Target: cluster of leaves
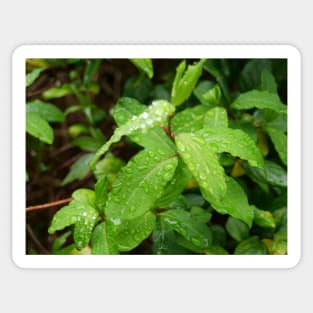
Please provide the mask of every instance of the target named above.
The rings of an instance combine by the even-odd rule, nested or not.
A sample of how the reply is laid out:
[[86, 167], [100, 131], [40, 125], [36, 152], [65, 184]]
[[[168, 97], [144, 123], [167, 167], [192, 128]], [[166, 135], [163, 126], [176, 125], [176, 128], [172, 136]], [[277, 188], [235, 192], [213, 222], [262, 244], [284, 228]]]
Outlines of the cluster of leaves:
[[[63, 113], [53, 104], [37, 100], [27, 103], [27, 133], [50, 145], [53, 140], [53, 130], [48, 122], [62, 122], [70, 111], [83, 110], [91, 126], [77, 125], [71, 126], [70, 132], [77, 132], [72, 144], [88, 152], [73, 164], [68, 174], [63, 181], [63, 185], [84, 177], [91, 171], [96, 179], [94, 189], [81, 188], [74, 191], [71, 202], [56, 213], [51, 222], [49, 234], [58, 233], [51, 251], [56, 254], [74, 254], [78, 253], [107, 254], [128, 253], [146, 243], [146, 250], [141, 253], [160, 254], [287, 254], [287, 120], [286, 91], [286, 60], [234, 60], [204, 59], [179, 62], [175, 73], [167, 73], [163, 84], [153, 84], [154, 72], [153, 59], [130, 59], [131, 63], [136, 66], [140, 74], [129, 79], [124, 86], [124, 95], [118, 99], [111, 112], [116, 127], [111, 137], [106, 140], [100, 129], [94, 126], [98, 120], [105, 118], [107, 114], [91, 103], [88, 93], [98, 91], [92, 79], [98, 70], [102, 60], [87, 61], [83, 79], [73, 74], [73, 82], [46, 91], [42, 96], [47, 100], [73, 93], [81, 101]], [[127, 145], [139, 147], [139, 151], [128, 162], [113, 155], [123, 137]], [[27, 75], [27, 85], [31, 84], [42, 69], [36, 68]], [[79, 136], [85, 132], [90, 136]]]

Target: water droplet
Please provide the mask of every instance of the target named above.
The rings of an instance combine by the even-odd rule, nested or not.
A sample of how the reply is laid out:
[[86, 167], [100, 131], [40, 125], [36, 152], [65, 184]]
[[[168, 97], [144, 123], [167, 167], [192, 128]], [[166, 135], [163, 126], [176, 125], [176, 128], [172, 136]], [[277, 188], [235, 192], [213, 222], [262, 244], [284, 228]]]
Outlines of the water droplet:
[[147, 119], [148, 117], [148, 113], [146, 112], [145, 111], [142, 115], [143, 120], [144, 119]]
[[82, 215], [83, 216], [87, 216], [87, 212], [83, 212]]

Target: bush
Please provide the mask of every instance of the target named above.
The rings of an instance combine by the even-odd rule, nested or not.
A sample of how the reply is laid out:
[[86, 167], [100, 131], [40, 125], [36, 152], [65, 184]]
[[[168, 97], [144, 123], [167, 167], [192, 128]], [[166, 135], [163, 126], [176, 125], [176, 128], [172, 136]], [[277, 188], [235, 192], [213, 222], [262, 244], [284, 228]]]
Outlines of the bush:
[[148, 59], [112, 60], [58, 59], [27, 59], [27, 90], [26, 119], [27, 143], [27, 205], [34, 205], [41, 201], [49, 204], [28, 207], [27, 248], [28, 254], [216, 254], [287, 254], [287, 105], [287, 79], [286, 60], [253, 59], [152, 60]]

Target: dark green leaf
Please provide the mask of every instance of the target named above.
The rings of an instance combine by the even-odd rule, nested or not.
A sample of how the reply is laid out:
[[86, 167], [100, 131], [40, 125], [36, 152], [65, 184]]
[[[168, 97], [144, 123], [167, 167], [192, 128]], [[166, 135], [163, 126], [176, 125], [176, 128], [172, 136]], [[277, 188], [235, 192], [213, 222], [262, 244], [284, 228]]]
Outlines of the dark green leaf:
[[207, 211], [209, 210], [206, 210], [200, 207], [194, 206], [192, 206], [190, 212], [191, 218], [197, 223], [208, 223], [212, 217], [212, 214]]
[[224, 249], [224, 248], [220, 246], [216, 246], [212, 245], [212, 246], [208, 248], [203, 251], [205, 253], [203, 254], [210, 255], [227, 255], [229, 254], [227, 250]]
[[185, 72], [186, 66], [186, 61], [182, 61], [177, 68], [175, 77], [172, 88], [171, 97], [171, 103], [177, 106], [181, 104], [188, 99], [196, 85], [198, 80], [202, 73], [202, 67], [205, 60], [200, 60], [199, 62], [193, 65], [188, 65], [187, 69]]
[[177, 157], [174, 156], [169, 158], [163, 155], [150, 150], [143, 150], [133, 157], [126, 166], [121, 169], [116, 180], [113, 184], [108, 200], [105, 212], [108, 217], [118, 219], [131, 219], [142, 215], [146, 212], [153, 208], [154, 203], [161, 196], [166, 185], [172, 179], [178, 162]]
[[150, 96], [153, 86], [151, 80], [142, 75], [137, 75], [139, 76], [133, 76], [125, 82], [123, 93], [123, 97], [127, 97], [134, 98], [143, 103], [147, 102]]
[[231, 107], [235, 109], [242, 110], [246, 110], [254, 108], [263, 109], [270, 109], [279, 113], [287, 113], [287, 106], [282, 103], [279, 98], [276, 94], [269, 93], [268, 91], [263, 91], [254, 90], [244, 93], [240, 94], [238, 98], [232, 103]]
[[114, 231], [113, 226], [106, 222], [102, 222], [95, 227], [92, 234], [91, 243], [91, 254], [94, 255], [105, 255], [118, 254], [118, 251], [115, 240], [115, 235]]
[[197, 133], [204, 138], [207, 145], [209, 145], [214, 151], [219, 153], [226, 152], [230, 153], [232, 155], [248, 161], [251, 165], [262, 168], [264, 164], [263, 156], [258, 148], [251, 138], [244, 132], [238, 129], [224, 128], [218, 128], [214, 129], [204, 128]]
[[26, 131], [31, 135], [39, 139], [39, 140], [48, 144], [52, 144], [54, 140], [54, 137], [53, 130], [46, 120], [42, 118], [39, 114], [30, 112], [26, 112]]
[[[85, 136], [81, 136], [74, 139], [71, 143], [75, 146], [76, 146], [85, 151], [94, 152], [95, 152], [103, 145], [103, 141], [100, 141], [94, 138]], [[95, 155], [94, 153], [93, 156]]]
[[264, 243], [263, 242], [259, 240], [257, 236], [253, 236], [239, 243], [236, 248], [234, 254], [239, 255], [266, 255], [268, 254], [268, 250]]
[[153, 72], [153, 67], [152, 60], [150, 59], [130, 59], [130, 60], [138, 69], [146, 74], [150, 79], [152, 78], [154, 73]]
[[175, 139], [179, 153], [200, 186], [204, 198], [215, 198], [219, 199], [223, 197], [226, 191], [226, 187], [224, 169], [220, 165], [216, 154], [213, 149], [210, 148], [202, 137], [198, 135], [185, 133], [187, 134], [178, 134]]
[[161, 214], [163, 221], [171, 228], [177, 232], [190, 242], [197, 247], [201, 248], [205, 248], [211, 245], [212, 241], [212, 236], [211, 232], [209, 228], [205, 223], [201, 223], [194, 220], [189, 212], [183, 210], [175, 209], [171, 209], [173, 210], [168, 210], [162, 213]]
[[52, 254], [57, 254], [57, 253], [61, 248], [67, 241], [68, 237], [73, 233], [70, 231], [68, 231], [66, 232], [55, 239], [53, 242], [51, 249]]
[[132, 219], [122, 220], [121, 223], [116, 226], [116, 242], [118, 246], [119, 251], [130, 251], [136, 247], [151, 234], [155, 226], [156, 219], [155, 215], [151, 212], [147, 212], [143, 215]]
[[87, 60], [87, 64], [85, 68], [84, 76], [83, 81], [85, 86], [90, 86], [91, 83], [94, 76], [97, 72], [99, 68], [101, 63], [101, 59], [94, 59], [90, 60]]
[[231, 216], [230, 216], [227, 221], [225, 227], [230, 236], [237, 241], [241, 241], [243, 240], [249, 236], [249, 228], [246, 223], [245, 223], [238, 219], [234, 218]]
[[52, 104], [43, 102], [39, 100], [35, 100], [27, 103], [26, 108], [26, 112], [30, 112], [39, 114], [42, 118], [49, 122], [63, 122], [65, 117], [63, 113], [59, 108]]
[[91, 153], [90, 154], [86, 154], [73, 163], [71, 167], [69, 172], [63, 180], [61, 185], [64, 186], [74, 181], [74, 180], [78, 180], [82, 179], [88, 174], [90, 170], [89, 167], [89, 163], [95, 154]]
[[241, 90], [246, 91], [246, 90], [257, 89], [261, 84], [261, 75], [264, 70], [272, 71], [271, 70], [272, 67], [271, 60], [267, 59], [252, 59], [247, 62], [242, 71], [240, 75], [240, 84]]
[[274, 76], [268, 69], [264, 69], [262, 72], [261, 77], [261, 90], [271, 92], [269, 93], [277, 94], [277, 86], [276, 81]]
[[264, 129], [266, 130], [266, 131], [270, 137], [274, 145], [276, 150], [278, 153], [280, 158], [285, 165], [287, 165], [287, 136], [282, 132], [281, 131], [274, 128], [270, 128], [268, 127]]
[[215, 246], [224, 246], [226, 242], [226, 237], [227, 237], [225, 229], [220, 225], [218, 224], [214, 224], [210, 226], [210, 227], [212, 234], [213, 239], [212, 241], [212, 245]]

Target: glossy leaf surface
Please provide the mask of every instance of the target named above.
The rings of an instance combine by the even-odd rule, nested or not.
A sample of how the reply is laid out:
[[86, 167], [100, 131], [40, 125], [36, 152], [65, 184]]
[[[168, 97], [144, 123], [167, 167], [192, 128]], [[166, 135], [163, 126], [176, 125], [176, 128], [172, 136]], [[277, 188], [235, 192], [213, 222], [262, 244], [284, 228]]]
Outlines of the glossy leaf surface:
[[154, 203], [161, 196], [166, 185], [172, 178], [175, 172], [178, 161], [176, 156], [168, 158], [168, 157], [150, 150], [143, 150], [130, 160], [126, 166], [121, 169], [116, 180], [112, 185], [112, 189], [109, 195], [107, 205], [105, 211], [108, 217], [116, 219], [131, 219], [142, 215], [146, 212], [153, 208]]
[[219, 163], [215, 152], [206, 142], [201, 136], [193, 134], [186, 133], [177, 135], [175, 139], [179, 153], [198, 183], [205, 198], [213, 198], [220, 199], [224, 196], [226, 189], [224, 170]]
[[237, 129], [225, 128], [218, 128], [214, 129], [205, 128], [197, 133], [202, 136], [205, 140], [206, 144], [210, 146], [213, 150], [219, 153], [226, 152], [230, 153], [232, 155], [248, 161], [252, 166], [259, 167], [263, 168], [264, 164], [263, 156], [260, 151], [252, 139], [246, 133], [241, 130]]
[[212, 241], [212, 235], [210, 230], [208, 226], [204, 223], [198, 222], [193, 219], [190, 213], [184, 210], [176, 209], [166, 211], [161, 214], [163, 221], [171, 228], [177, 232], [197, 247], [201, 248], [205, 248], [211, 245]]
[[152, 60], [150, 59], [130, 59], [130, 60], [138, 69], [146, 74], [150, 79], [152, 78], [154, 73], [153, 71], [153, 67]]
[[282, 113], [287, 113], [287, 106], [282, 103], [277, 95], [266, 91], [261, 91], [253, 90], [245, 93], [240, 94], [238, 98], [232, 103], [231, 107], [235, 109], [242, 110], [246, 110], [254, 108], [263, 109], [270, 109], [277, 112]]
[[197, 63], [193, 65], [188, 65], [186, 70], [186, 61], [182, 61], [177, 68], [175, 78], [173, 84], [171, 95], [171, 103], [177, 106], [181, 104], [188, 99], [196, 85], [202, 73], [202, 67], [205, 60], [202, 60]]
[[113, 226], [106, 222], [102, 222], [95, 227], [92, 234], [91, 243], [91, 254], [96, 255], [103, 255], [118, 254], [118, 251], [116, 243], [115, 235], [114, 231]]

